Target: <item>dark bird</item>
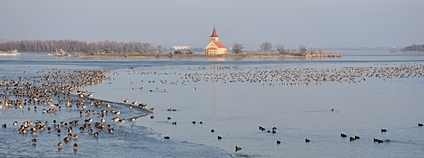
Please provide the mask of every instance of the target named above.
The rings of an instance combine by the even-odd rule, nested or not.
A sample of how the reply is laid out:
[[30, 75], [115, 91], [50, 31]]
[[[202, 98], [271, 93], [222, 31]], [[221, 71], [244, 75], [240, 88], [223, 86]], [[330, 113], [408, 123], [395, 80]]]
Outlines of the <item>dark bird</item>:
[[170, 137], [168, 136], [164, 136], [164, 139], [170, 139]]
[[241, 147], [237, 146], [235, 146], [235, 150], [236, 152], [242, 149]]
[[196, 124], [196, 121], [192, 121], [192, 124]]
[[387, 129], [381, 129], [381, 132], [387, 132]]
[[341, 133], [341, 137], [346, 138], [348, 136], [345, 134]]
[[423, 124], [422, 123], [418, 123], [418, 126], [423, 126]]
[[223, 138], [221, 136], [217, 136], [218, 140], [221, 140]]
[[309, 139], [305, 139], [306, 144], [307, 143], [311, 141]]
[[214, 129], [211, 129], [212, 134], [214, 131]]
[[281, 141], [277, 140], [277, 144], [281, 144]]

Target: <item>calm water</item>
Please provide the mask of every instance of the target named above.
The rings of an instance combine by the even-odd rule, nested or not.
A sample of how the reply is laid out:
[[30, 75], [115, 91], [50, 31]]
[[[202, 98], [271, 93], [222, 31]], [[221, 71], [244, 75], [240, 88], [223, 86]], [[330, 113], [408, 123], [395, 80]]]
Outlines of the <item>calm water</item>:
[[[248, 59], [234, 60], [216, 59], [212, 60], [198, 59], [139, 59], [113, 58], [60, 58], [48, 57], [44, 54], [24, 53], [18, 57], [0, 57], [0, 77], [17, 80], [18, 76], [37, 76], [36, 70], [53, 71], [46, 68], [53, 68], [64, 71], [73, 70], [111, 70], [105, 75], [113, 79], [100, 84], [81, 88], [92, 93], [94, 98], [110, 102], [115, 110], [121, 110], [120, 118], [128, 119], [124, 124], [112, 122], [113, 115], [106, 116], [106, 124], [111, 124], [116, 130], [113, 135], [101, 130], [99, 138], [95, 138], [86, 132], [82, 133], [74, 129], [81, 137], [77, 140], [72, 140], [69, 144], [65, 144], [62, 151], [58, 151], [57, 143], [63, 140], [63, 136], [42, 131], [37, 135], [21, 135], [12, 124], [16, 120], [20, 124], [26, 120], [41, 121], [86, 119], [91, 118], [97, 122], [101, 118], [94, 115], [80, 117], [78, 109], [71, 110], [63, 109], [56, 114], [42, 114], [40, 106], [38, 111], [3, 107], [0, 116], [0, 123], [9, 125], [0, 129], [0, 154], [9, 157], [25, 156], [34, 157], [79, 156], [92, 157], [272, 157], [421, 157], [424, 153], [424, 127], [418, 127], [416, 123], [424, 123], [424, 91], [424, 78], [416, 76], [387, 78], [383, 77], [358, 77], [354, 79], [355, 83], [343, 80], [339, 82], [312, 81], [306, 86], [303, 81], [281, 81], [271, 77], [285, 71], [295, 71], [304, 72], [308, 69], [336, 71], [352, 68], [369, 67], [380, 69], [424, 64], [424, 54], [420, 53], [397, 54], [393, 53], [345, 53], [342, 58], [304, 59]], [[126, 99], [156, 108], [154, 113], [135, 107], [131, 110], [128, 105], [122, 102]], [[277, 127], [275, 134], [257, 130], [259, 126], [269, 129]], [[372, 138], [391, 139], [388, 143], [374, 143]], [[263, 78], [260, 83], [258, 78], [250, 78], [246, 75], [256, 73]], [[349, 137], [359, 135], [360, 139], [350, 142]], [[129, 122], [130, 117], [138, 117], [134, 124]], [[73, 150], [72, 146], [75, 142], [79, 144], [78, 150]], [[37, 145], [31, 145], [32, 138], [37, 138]], [[93, 106], [88, 104], [88, 109], [102, 110]], [[235, 152], [235, 146], [241, 146], [242, 150]], [[341, 138], [339, 133], [345, 133], [348, 138]], [[298, 82], [297, 86], [283, 85]], [[165, 140], [162, 136], [170, 136], [171, 140]], [[379, 130], [383, 128], [388, 130], [383, 133]], [[257, 81], [251, 83], [246, 78]], [[177, 111], [167, 111], [170, 107]], [[277, 145], [277, 139], [282, 143]], [[217, 136], [223, 137], [218, 141]], [[306, 144], [305, 139], [311, 140]]]

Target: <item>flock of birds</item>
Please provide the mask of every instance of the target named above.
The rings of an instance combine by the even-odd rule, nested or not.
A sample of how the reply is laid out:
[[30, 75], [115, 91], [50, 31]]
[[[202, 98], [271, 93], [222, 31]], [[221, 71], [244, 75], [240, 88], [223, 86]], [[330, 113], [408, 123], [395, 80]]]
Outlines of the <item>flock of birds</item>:
[[[106, 76], [107, 70], [91, 71], [69, 71], [67, 72], [59, 70], [53, 71], [49, 68], [46, 74], [44, 69], [36, 72], [40, 76], [26, 77], [20, 77], [16, 80], [8, 79], [4, 79], [0, 80], [0, 86], [1, 90], [0, 97], [0, 108], [20, 109], [24, 109], [36, 111], [40, 109], [42, 114], [56, 114], [63, 109], [73, 110], [78, 111], [80, 116], [91, 117], [83, 120], [68, 120], [58, 121], [54, 120], [52, 125], [49, 121], [41, 122], [25, 121], [20, 124], [16, 121], [10, 124], [22, 134], [29, 134], [35, 135], [45, 130], [49, 133], [56, 133], [57, 136], [64, 136], [63, 140], [57, 144], [58, 150], [63, 150], [63, 142], [66, 144], [73, 140], [78, 139], [81, 134], [87, 132], [95, 138], [99, 138], [101, 134], [109, 133], [112, 134], [116, 131], [111, 124], [106, 124], [106, 119], [110, 119], [115, 123], [124, 123], [126, 119], [119, 118], [121, 110], [114, 110], [110, 104], [103, 101], [91, 98], [92, 94], [87, 91], [78, 90], [84, 87], [101, 83], [107, 80], [112, 80], [114, 79]], [[267, 85], [275, 87], [279, 85], [288, 86], [307, 85], [312, 84], [319, 85], [323, 82], [337, 82], [356, 83], [365, 81], [370, 77], [379, 78], [384, 80], [392, 78], [412, 78], [416, 77], [421, 78], [424, 74], [424, 66], [416, 64], [401, 64], [399, 65], [388, 65], [373, 67], [346, 67], [339, 69], [294, 68], [265, 70], [261, 69], [253, 69], [245, 71], [237, 67], [210, 67], [211, 71], [190, 73], [164, 72], [149, 72], [147, 71], [137, 72], [133, 69], [126, 72], [130, 74], [153, 75], [169, 75], [173, 74], [179, 76], [179, 80], [174, 81], [160, 80], [159, 84], [185, 85], [190, 82], [194, 83], [198, 82], [245, 83], [262, 83], [263, 86]], [[123, 101], [130, 109], [137, 108], [144, 109], [154, 113], [154, 108], [148, 109], [147, 104], [140, 103], [136, 100], [130, 103], [127, 98]], [[375, 143], [390, 142], [390, 139], [382, 140], [374, 138]], [[277, 128], [274, 127], [266, 132], [277, 133]], [[352, 136], [349, 141], [354, 141], [361, 138], [358, 136]], [[74, 150], [78, 149], [79, 144], [75, 143], [71, 146]], [[38, 140], [34, 137], [31, 141], [35, 146]], [[234, 147], [236, 152], [242, 149], [239, 145]], [[264, 127], [259, 126], [259, 131], [267, 131]], [[134, 123], [137, 119], [133, 117], [129, 122]], [[3, 123], [1, 127], [8, 128], [7, 123]], [[306, 138], [304, 142], [308, 143], [312, 141]], [[341, 137], [346, 138], [346, 134], [341, 133]], [[168, 111], [178, 111], [175, 109], [169, 108]], [[381, 129], [381, 132], [387, 132], [387, 129]], [[170, 139], [170, 136], [164, 136], [164, 139]], [[113, 75], [118, 75], [118, 72], [113, 72]], [[79, 134], [73, 129], [79, 129]], [[218, 134], [218, 140], [223, 139]], [[96, 116], [94, 119], [91, 118], [92, 114]], [[137, 87], [140, 91], [144, 87]], [[417, 126], [424, 126], [420, 122]], [[199, 69], [207, 69], [204, 67], [199, 67]], [[152, 80], [148, 83], [156, 83]], [[149, 118], [154, 119], [153, 114]], [[178, 122], [172, 122], [174, 126]], [[277, 144], [282, 143], [278, 139]], [[192, 124], [198, 123], [193, 120]], [[161, 91], [166, 92], [166, 88]], [[211, 129], [212, 134], [215, 130]], [[196, 90], [195, 86], [192, 90]], [[200, 124], [204, 122], [198, 122]]]
[[[12, 110], [14, 109], [38, 112], [43, 115], [56, 115], [60, 112], [65, 109], [79, 115], [82, 119], [67, 120], [57, 121], [59, 120], [45, 121], [46, 122], [28, 120], [21, 123], [15, 121], [11, 124], [14, 129], [23, 135], [30, 134], [35, 137], [30, 141], [35, 146], [39, 140], [35, 136], [42, 132], [46, 132], [50, 134], [54, 134], [59, 137], [63, 137], [63, 141], [57, 142], [57, 147], [60, 151], [64, 148], [64, 144], [68, 144], [73, 140], [77, 140], [83, 133], [87, 133], [97, 139], [103, 134], [113, 134], [116, 130], [112, 127], [117, 123], [124, 123], [126, 119], [119, 119], [120, 110], [114, 110], [110, 104], [101, 100], [91, 99], [92, 94], [87, 91], [81, 91], [78, 89], [88, 86], [98, 84], [106, 80], [111, 80], [104, 75], [109, 71], [104, 70], [94, 71], [72, 71], [65, 72], [60, 70], [56, 71], [51, 71], [44, 73], [44, 69], [35, 72], [42, 75], [30, 77], [20, 77], [16, 80], [8, 79], [4, 79], [0, 80], [0, 86], [1, 90], [0, 97], [0, 109]], [[137, 105], [142, 109], [147, 109], [147, 104], [143, 103]], [[76, 151], [80, 145], [75, 142], [71, 147]], [[112, 117], [113, 124], [106, 124], [106, 119]], [[8, 128], [8, 124], [4, 123], [1, 128]], [[133, 117], [129, 119], [132, 124], [136, 119]], [[55, 70], [49, 68], [46, 70]], [[97, 116], [92, 119], [91, 116]], [[39, 118], [31, 118], [36, 120]], [[135, 101], [133, 105], [137, 104]], [[155, 109], [149, 109], [152, 111]]]

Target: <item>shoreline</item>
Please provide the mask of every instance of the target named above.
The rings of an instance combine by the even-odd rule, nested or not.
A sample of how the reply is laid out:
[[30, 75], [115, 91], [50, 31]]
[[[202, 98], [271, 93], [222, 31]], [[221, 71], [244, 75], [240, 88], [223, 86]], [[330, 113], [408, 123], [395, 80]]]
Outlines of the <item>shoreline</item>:
[[112, 54], [103, 54], [85, 55], [85, 57], [115, 57], [136, 58], [337, 58], [341, 57], [341, 54], [330, 54], [326, 53], [318, 54], [293, 55], [287, 54], [229, 54], [215, 55], [193, 54], [119, 54], [116, 53]]

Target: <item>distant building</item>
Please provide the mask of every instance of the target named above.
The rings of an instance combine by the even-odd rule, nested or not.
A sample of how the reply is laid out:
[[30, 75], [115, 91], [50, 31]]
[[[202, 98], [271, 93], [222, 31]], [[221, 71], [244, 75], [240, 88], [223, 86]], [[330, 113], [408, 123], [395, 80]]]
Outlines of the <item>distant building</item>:
[[175, 50], [189, 50], [190, 48], [190, 46], [173, 46], [172, 49]]
[[208, 55], [228, 54], [227, 49], [225, 45], [219, 41], [219, 38], [216, 32], [215, 26], [213, 29], [212, 35], [210, 37], [210, 41], [208, 45], [206, 46], [205, 50], [205, 54]]

